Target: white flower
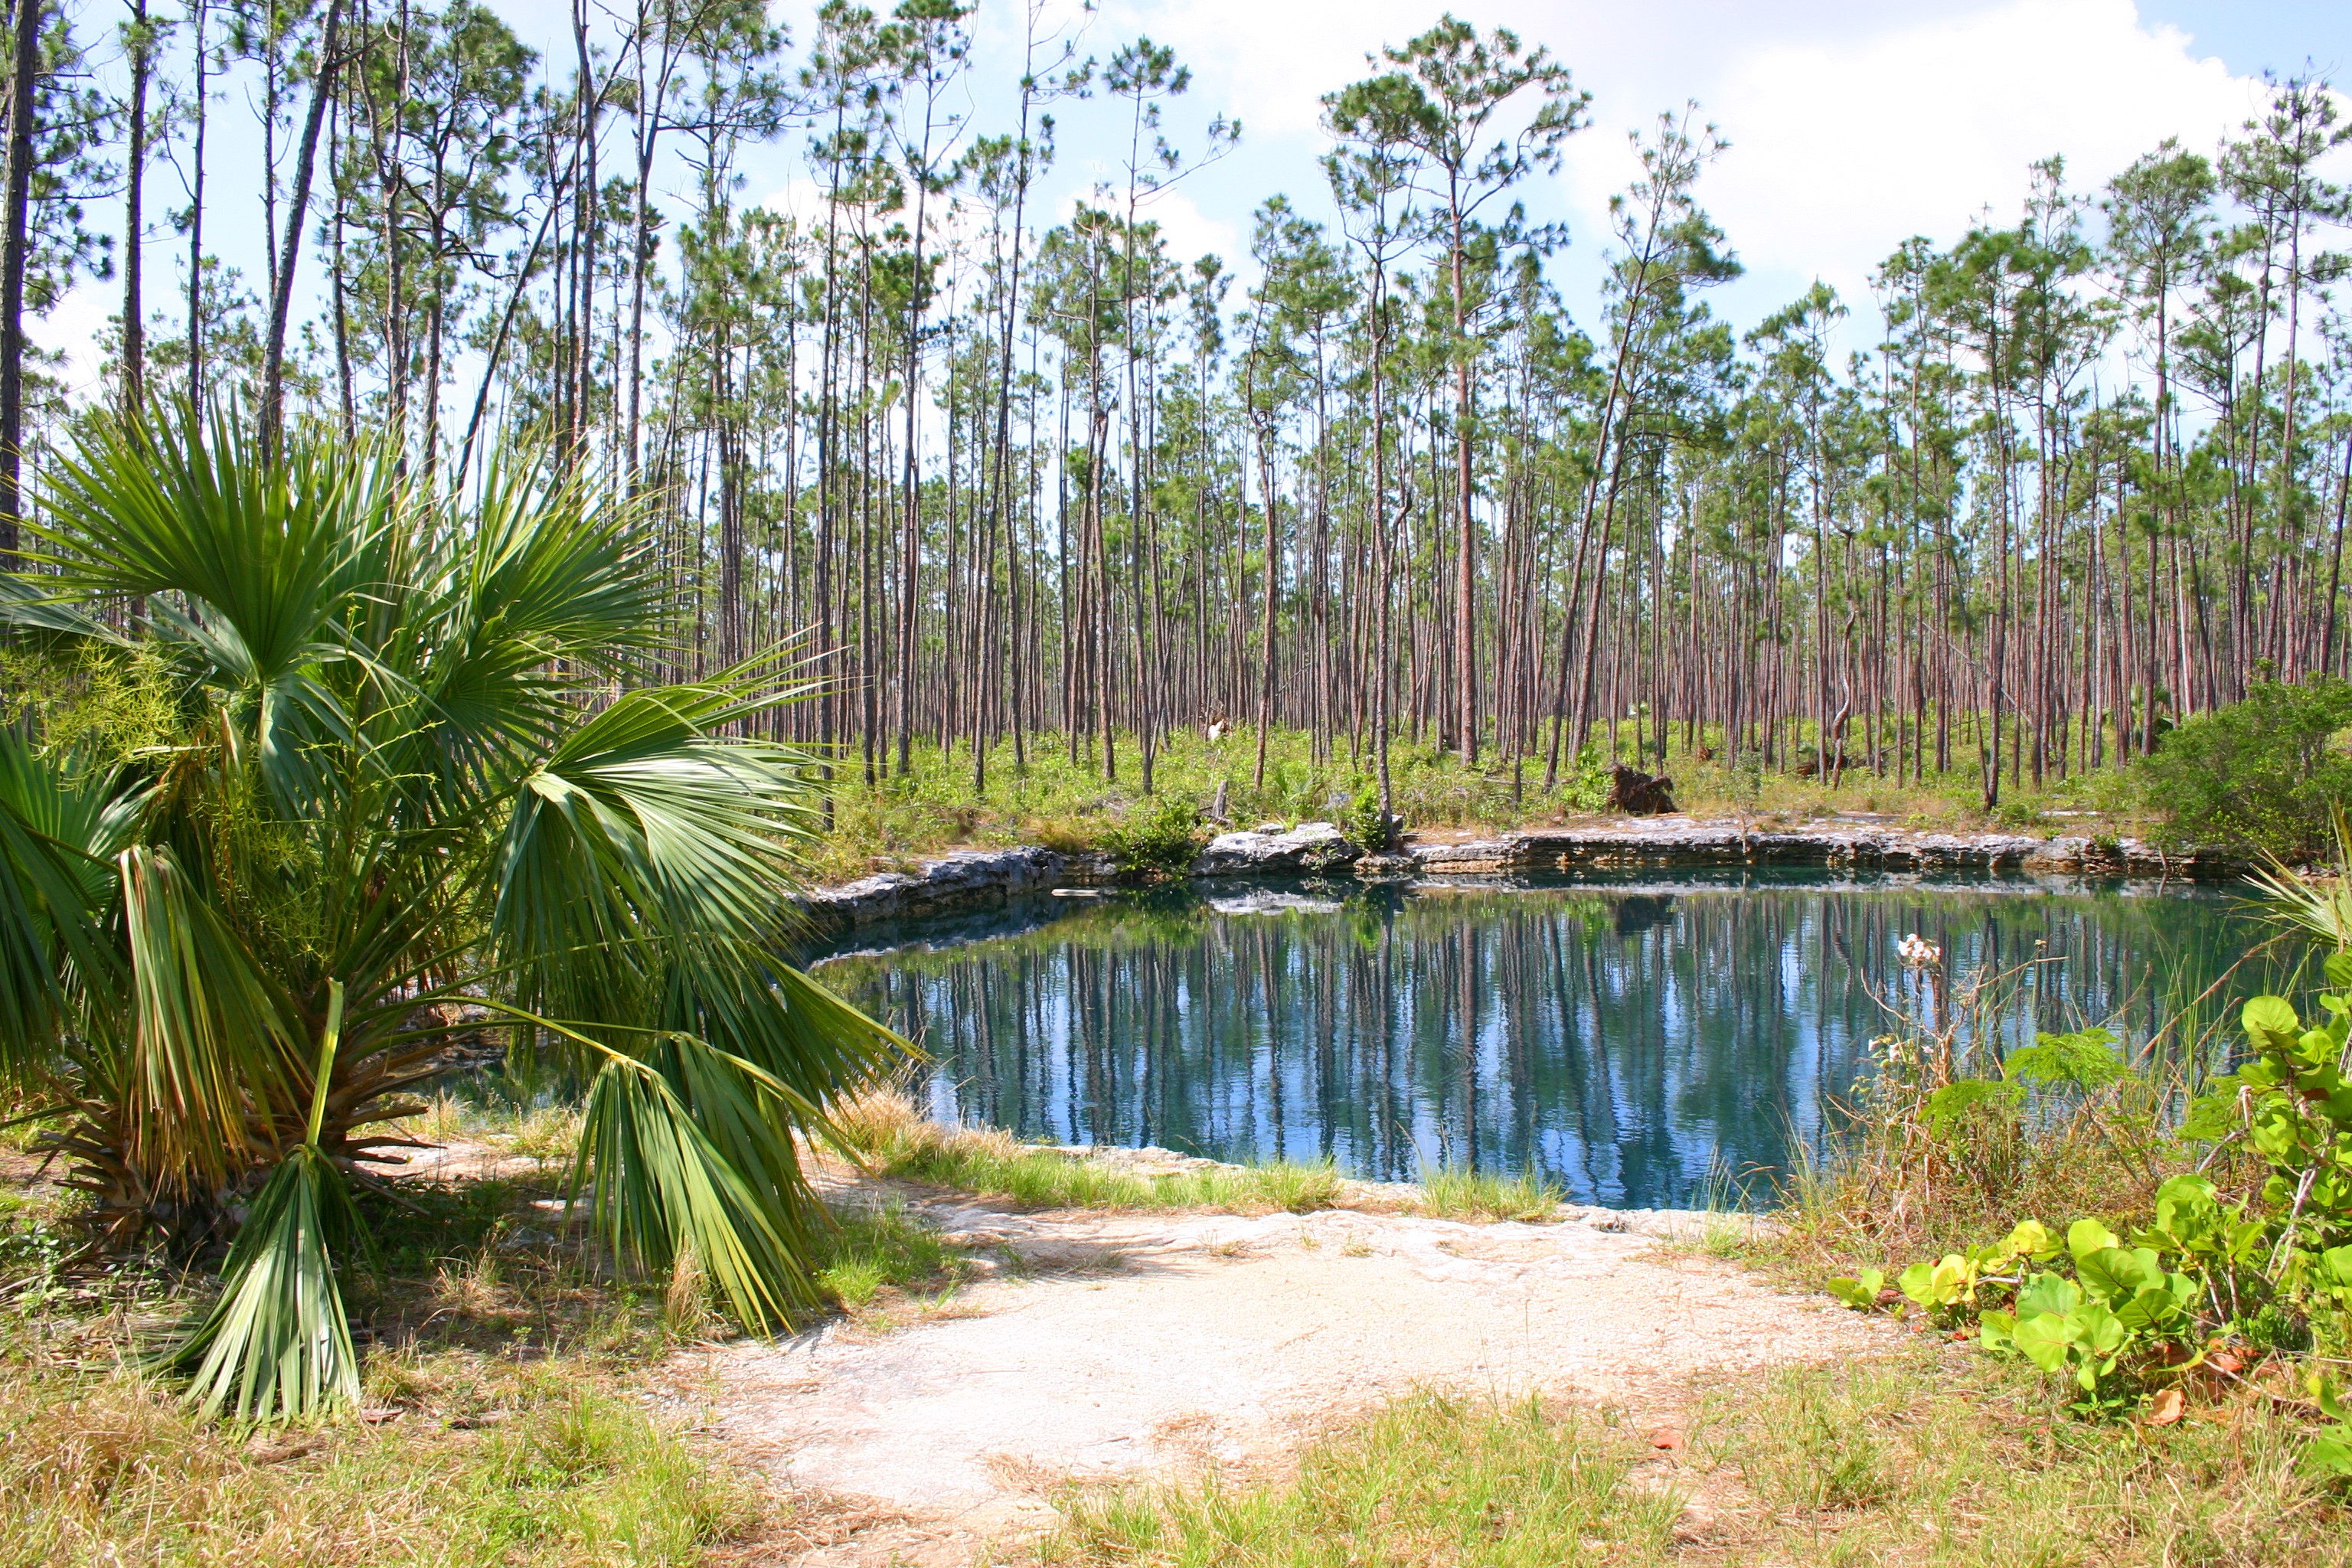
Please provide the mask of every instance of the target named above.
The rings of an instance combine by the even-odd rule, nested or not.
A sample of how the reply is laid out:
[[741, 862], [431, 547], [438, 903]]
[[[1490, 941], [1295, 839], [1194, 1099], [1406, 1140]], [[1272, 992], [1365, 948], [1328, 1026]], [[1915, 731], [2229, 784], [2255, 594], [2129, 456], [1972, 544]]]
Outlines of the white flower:
[[1930, 943], [1915, 932], [1907, 935], [1898, 943], [1897, 955], [1907, 968], [1923, 969], [1939, 964], [1942, 958], [1942, 951], [1939, 946]]

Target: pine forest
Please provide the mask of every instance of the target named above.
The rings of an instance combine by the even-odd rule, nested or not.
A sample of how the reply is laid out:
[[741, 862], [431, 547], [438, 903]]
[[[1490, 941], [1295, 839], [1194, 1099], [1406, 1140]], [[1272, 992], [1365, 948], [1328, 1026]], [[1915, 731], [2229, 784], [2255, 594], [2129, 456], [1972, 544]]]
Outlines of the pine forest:
[[[13, 10], [0, 352], [0, 551], [15, 552], [81, 424], [235, 408], [270, 443], [296, 426], [385, 447], [434, 491], [463, 500], [501, 463], [529, 461], [622, 508], [665, 583], [665, 677], [695, 677], [758, 658], [831, 675], [824, 699], [762, 713], [782, 738], [828, 745], [844, 779], [885, 780], [944, 758], [983, 792], [1048, 756], [1148, 794], [1171, 740], [1217, 723], [1244, 736], [1260, 783], [1273, 733], [1382, 779], [1392, 746], [1443, 752], [1538, 800], [1599, 763], [1685, 758], [1789, 773], [1967, 782], [1983, 801], [2128, 764], [2173, 724], [2276, 682], [2352, 668], [2342, 557], [2352, 450], [2352, 320], [2339, 307], [2348, 195], [2325, 174], [2351, 131], [2323, 79], [2273, 78], [2266, 105], [2220, 146], [2166, 141], [2094, 189], [2050, 158], [2021, 210], [1982, 213], [1948, 248], [1891, 232], [1865, 299], [1818, 285], [1752, 323], [1717, 313], [1708, 293], [1741, 272], [1738, 238], [1708, 217], [1707, 178], [1730, 133], [1692, 103], [1649, 122], [1584, 289], [1562, 285], [1567, 231], [1528, 210], [1576, 138], [1601, 136], [1586, 84], [1553, 46], [1444, 16], [1322, 97], [1323, 190], [1261, 193], [1242, 257], [1182, 254], [1155, 213], [1197, 171], [1251, 155], [1246, 124], [1193, 112], [1187, 63], [1150, 37], [1111, 38], [1076, 8], [1023, 0], [1028, 68], [1017, 83], [974, 83], [973, 11], [950, 0], [824, 5], [790, 28], [747, 0], [573, 1], [568, 52], [534, 50], [492, 6], [459, 0], [131, 0], [114, 10], [17, 0]], [[31, 325], [72, 293], [110, 303], [81, 381], [32, 344]], [[806, 192], [789, 215], [746, 184], [746, 156], [788, 148]], [[1116, 172], [1073, 203], [1042, 195], [1053, 165], [1080, 148]], [[267, 262], [251, 275], [221, 258], [228, 232]]]

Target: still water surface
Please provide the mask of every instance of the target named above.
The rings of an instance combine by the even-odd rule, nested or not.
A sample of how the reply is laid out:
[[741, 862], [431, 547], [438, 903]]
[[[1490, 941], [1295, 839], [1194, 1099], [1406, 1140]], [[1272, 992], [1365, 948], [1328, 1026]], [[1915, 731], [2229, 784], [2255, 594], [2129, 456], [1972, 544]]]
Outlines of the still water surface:
[[1835, 1125], [1836, 1103], [1869, 1068], [1868, 1043], [1894, 1026], [1885, 1005], [1908, 992], [1896, 945], [1913, 931], [1941, 946], [1954, 980], [2032, 961], [2000, 1016], [2008, 1039], [2099, 1022], [2137, 1047], [2228, 968], [2257, 932], [2228, 889], [2000, 878], [1858, 878], [1748, 871], [1390, 889], [1288, 885], [1023, 901], [990, 915], [867, 931], [822, 967], [826, 980], [921, 1042], [933, 1058], [923, 1087], [935, 1116], [1073, 1143], [1155, 1144], [1224, 1159], [1329, 1159], [1349, 1173], [1393, 1181], [1439, 1163], [1549, 1175], [1580, 1202], [1638, 1208], [1754, 1196]]

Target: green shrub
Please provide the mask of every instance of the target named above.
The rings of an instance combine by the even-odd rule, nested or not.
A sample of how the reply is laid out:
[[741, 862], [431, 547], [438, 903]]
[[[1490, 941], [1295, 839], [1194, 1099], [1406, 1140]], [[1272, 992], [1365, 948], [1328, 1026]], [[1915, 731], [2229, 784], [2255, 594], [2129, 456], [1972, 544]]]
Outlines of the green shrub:
[[1141, 880], [1156, 880], [1189, 875], [1200, 851], [1202, 814], [1198, 804], [1187, 797], [1171, 793], [1131, 807], [1126, 817], [1104, 834], [1101, 847], [1116, 860], [1121, 878]]
[[1613, 784], [1610, 766], [1597, 745], [1590, 744], [1581, 749], [1559, 784], [1562, 805], [1570, 812], [1591, 815], [1608, 810]]
[[1359, 788], [1339, 825], [1347, 839], [1368, 853], [1385, 853], [1394, 846], [1401, 823], [1393, 815], [1381, 813], [1378, 782], [1368, 782]]
[[2344, 738], [2352, 726], [2352, 682], [2319, 676], [2296, 685], [2260, 681], [2242, 702], [2189, 720], [2163, 737], [2160, 750], [2140, 766], [2149, 805], [2168, 816], [2168, 834], [2178, 842], [2263, 853], [2295, 861], [2314, 858], [2323, 849], [2334, 809], [2352, 800], [2352, 750]]
[[[2001, 1240], [1914, 1263], [1893, 1277], [1876, 1268], [1829, 1281], [1830, 1293], [1859, 1310], [1874, 1309], [1889, 1288], [1941, 1322], [1974, 1323], [1985, 1349], [2019, 1355], [2076, 1384], [2085, 1412], [2112, 1413], [2168, 1389], [2219, 1352], [2310, 1344], [2321, 1353], [2304, 1378], [2313, 1410], [2332, 1422], [2314, 1436], [2305, 1457], [2315, 1469], [2352, 1478], [2352, 1434], [2339, 1368], [2352, 1345], [2352, 1086], [2342, 1072], [2352, 1026], [2352, 952], [2330, 955], [2318, 1013], [2305, 1016], [2281, 996], [2256, 996], [2242, 1009], [2249, 1058], [2195, 1100], [2179, 1130], [2183, 1139], [2252, 1163], [2261, 1179], [2251, 1193], [2235, 1197], [2200, 1170], [2178, 1173], [2158, 1187], [2147, 1222], [2121, 1237], [2096, 1217], [2075, 1218], [2062, 1235], [2028, 1217]], [[2107, 1072], [2095, 1033], [2042, 1038], [2043, 1072], [2089, 1088]]]

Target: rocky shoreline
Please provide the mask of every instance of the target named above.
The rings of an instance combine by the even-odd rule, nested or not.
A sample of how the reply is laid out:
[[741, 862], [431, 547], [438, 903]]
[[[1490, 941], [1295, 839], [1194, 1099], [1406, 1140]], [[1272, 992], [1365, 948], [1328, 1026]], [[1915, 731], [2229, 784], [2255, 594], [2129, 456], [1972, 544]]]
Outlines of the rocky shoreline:
[[[1630, 819], [1589, 826], [1536, 829], [1460, 841], [1412, 840], [1397, 854], [1369, 856], [1326, 821], [1218, 834], [1202, 850], [1192, 874], [1198, 879], [1245, 876], [1352, 876], [1362, 879], [1409, 882], [1425, 877], [1482, 877], [1571, 873], [1583, 869], [1811, 866], [1846, 870], [2014, 870], [2036, 873], [2208, 879], [2231, 876], [2243, 868], [2210, 853], [2169, 854], [2137, 837], [1920, 832], [1876, 823], [1833, 819], [1787, 828], [1756, 828], [1736, 821], [1668, 816]], [[820, 928], [840, 930], [884, 921], [992, 908], [1024, 894], [1115, 882], [1116, 866], [1099, 852], [1067, 853], [1033, 845], [950, 853], [907, 871], [886, 872], [803, 894], [799, 911]]]

